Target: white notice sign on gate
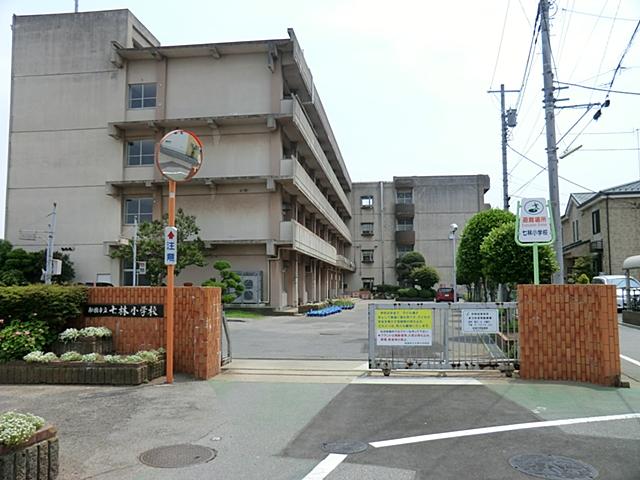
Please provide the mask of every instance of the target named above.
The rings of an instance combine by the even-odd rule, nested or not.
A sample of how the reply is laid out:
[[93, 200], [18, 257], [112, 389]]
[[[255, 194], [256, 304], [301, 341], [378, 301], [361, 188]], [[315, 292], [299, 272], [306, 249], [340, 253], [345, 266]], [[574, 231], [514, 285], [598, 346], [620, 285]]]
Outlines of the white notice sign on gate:
[[497, 309], [462, 309], [462, 329], [463, 333], [498, 333], [499, 331], [498, 325], [499, 313]]

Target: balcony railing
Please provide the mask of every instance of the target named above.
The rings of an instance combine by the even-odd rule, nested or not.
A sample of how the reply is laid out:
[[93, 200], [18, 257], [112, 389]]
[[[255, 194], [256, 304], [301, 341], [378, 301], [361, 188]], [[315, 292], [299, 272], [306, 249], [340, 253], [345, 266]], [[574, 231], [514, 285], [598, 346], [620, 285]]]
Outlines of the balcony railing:
[[406, 230], [404, 231], [396, 231], [395, 236], [396, 243], [399, 245], [415, 245], [415, 230]]
[[294, 98], [292, 102], [292, 109], [293, 121], [296, 126], [315, 157], [323, 172], [327, 177], [332, 187], [345, 210], [351, 215], [351, 208], [350, 203], [327, 158], [301, 105], [297, 98]]
[[350, 244], [353, 240], [349, 229], [311, 178], [297, 160], [293, 158], [281, 160], [281, 169], [280, 173], [282, 177], [291, 177], [295, 186], [333, 226]]
[[332, 265], [337, 265], [337, 253], [336, 248], [297, 222], [293, 221], [284, 221], [280, 223], [280, 240], [292, 244], [292, 248], [297, 251], [321, 260]]
[[415, 205], [412, 203], [395, 203], [395, 213], [397, 217], [413, 217], [415, 214]]
[[355, 263], [342, 255], [337, 255], [337, 267], [345, 269], [351, 271], [355, 271]]

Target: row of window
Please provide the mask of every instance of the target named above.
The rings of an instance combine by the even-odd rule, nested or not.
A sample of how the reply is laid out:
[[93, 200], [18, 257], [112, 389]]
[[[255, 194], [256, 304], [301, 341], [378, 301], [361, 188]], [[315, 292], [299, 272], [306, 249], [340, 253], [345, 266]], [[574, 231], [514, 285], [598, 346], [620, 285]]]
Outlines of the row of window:
[[[413, 218], [398, 218], [396, 221], [396, 231], [410, 231], [414, 230]], [[361, 236], [372, 236], [374, 233], [374, 222], [361, 222]]]
[[[594, 210], [591, 215], [592, 229], [592, 234], [597, 234], [601, 232], [600, 214], [599, 210]], [[578, 242], [580, 239], [579, 220], [575, 219], [572, 223], [572, 234], [573, 242]]]
[[[361, 254], [361, 263], [374, 263], [374, 249], [362, 249]], [[397, 248], [397, 254], [398, 258], [411, 251], [413, 251], [414, 247], [413, 245], [399, 245]]]
[[[413, 204], [413, 194], [412, 190], [397, 190], [396, 193], [396, 203], [401, 204]], [[360, 208], [373, 208], [374, 204], [374, 195], [364, 195], [360, 197]]]

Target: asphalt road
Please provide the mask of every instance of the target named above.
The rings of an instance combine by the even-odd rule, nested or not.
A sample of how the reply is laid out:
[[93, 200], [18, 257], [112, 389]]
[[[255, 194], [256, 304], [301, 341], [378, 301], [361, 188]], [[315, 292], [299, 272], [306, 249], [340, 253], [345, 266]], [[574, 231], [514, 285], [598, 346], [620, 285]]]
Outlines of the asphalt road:
[[[320, 319], [277, 317], [231, 324], [236, 357], [292, 358], [288, 360], [236, 360], [210, 382], [195, 381], [179, 376], [173, 386], [153, 384], [136, 387], [43, 386], [0, 386], [0, 411], [16, 409], [41, 415], [59, 428], [61, 451], [61, 480], [208, 480], [216, 477], [231, 480], [391, 480], [532, 479], [512, 468], [509, 461], [520, 454], [560, 455], [592, 465], [602, 479], [629, 480], [640, 479], [640, 383], [633, 380], [635, 364], [622, 361], [632, 387], [628, 390], [559, 382], [527, 382], [496, 375], [472, 378], [415, 377], [415, 373], [395, 373], [390, 377], [367, 373], [362, 366], [366, 359], [366, 303], [362, 301], [354, 311]], [[138, 455], [154, 447], [191, 443], [216, 449], [217, 457], [207, 463], [179, 469], [158, 469], [141, 464]], [[638, 360], [640, 330], [620, 327], [622, 353]], [[322, 446], [335, 441], [358, 441], [366, 446], [366, 451], [340, 456], [328, 453]], [[411, 443], [381, 446], [377, 442], [417, 436]], [[532, 423], [534, 428], [521, 429], [521, 423]], [[470, 436], [477, 428], [489, 429]], [[349, 361], [325, 360], [331, 356]], [[571, 425], [566, 419], [583, 419]]]
[[623, 375], [633, 380], [640, 382], [640, 328], [627, 326], [619, 324], [619, 332], [621, 359], [621, 367]]

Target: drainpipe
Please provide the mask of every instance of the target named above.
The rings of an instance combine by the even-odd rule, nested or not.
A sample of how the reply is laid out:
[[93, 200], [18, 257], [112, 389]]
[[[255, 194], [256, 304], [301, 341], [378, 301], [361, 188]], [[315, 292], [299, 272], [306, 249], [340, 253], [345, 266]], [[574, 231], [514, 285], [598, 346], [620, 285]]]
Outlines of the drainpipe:
[[609, 208], [609, 198], [607, 195], [606, 199], [606, 203], [607, 223], [607, 245], [608, 253], [609, 275], [613, 274], [612, 273], [611, 256], [611, 248], [610, 231]]
[[381, 181], [379, 182], [380, 196], [380, 231], [381, 253], [382, 273], [381, 282], [384, 286], [385, 282], [385, 268], [384, 245], [384, 205], [383, 182]]

